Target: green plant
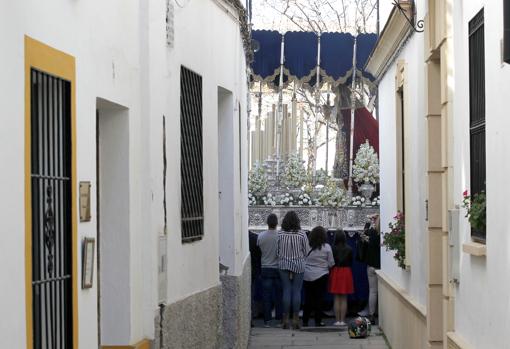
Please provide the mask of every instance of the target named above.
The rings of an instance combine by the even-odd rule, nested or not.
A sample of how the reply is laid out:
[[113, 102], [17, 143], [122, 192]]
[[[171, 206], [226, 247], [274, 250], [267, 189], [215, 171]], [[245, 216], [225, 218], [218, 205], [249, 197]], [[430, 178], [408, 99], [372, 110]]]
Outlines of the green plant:
[[472, 196], [469, 195], [468, 190], [463, 191], [463, 202], [462, 206], [467, 209], [466, 215], [473, 229], [484, 232], [486, 231], [486, 195], [484, 191], [482, 191]]
[[386, 247], [386, 251], [395, 251], [394, 258], [397, 262], [400, 268], [406, 269], [405, 260], [405, 223], [404, 214], [401, 212], [397, 212], [396, 216], [394, 217], [395, 221], [390, 223], [389, 224], [390, 231], [383, 236], [383, 241], [382, 245]]

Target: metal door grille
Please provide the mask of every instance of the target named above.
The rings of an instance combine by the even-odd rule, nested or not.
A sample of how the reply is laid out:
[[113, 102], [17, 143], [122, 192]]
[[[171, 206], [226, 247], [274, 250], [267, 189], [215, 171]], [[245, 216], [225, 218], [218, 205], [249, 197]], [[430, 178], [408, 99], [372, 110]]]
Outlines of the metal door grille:
[[[475, 194], [485, 190], [486, 172], [485, 120], [485, 67], [484, 56], [485, 52], [484, 47], [484, 12], [483, 9], [469, 22], [469, 74], [470, 108], [470, 163], [471, 193]], [[472, 236], [477, 239], [485, 240], [485, 233], [472, 230]]]
[[32, 290], [33, 300], [32, 309], [34, 348], [50, 349], [72, 348], [72, 222], [71, 205], [72, 201], [71, 184], [71, 134], [70, 83], [39, 71], [31, 69], [31, 162], [32, 214]]
[[181, 220], [182, 242], [190, 242], [202, 238], [204, 233], [203, 204], [203, 191], [202, 130], [202, 77], [188, 69], [181, 66], [181, 92], [180, 103], [181, 113], [180, 120], [181, 142]]

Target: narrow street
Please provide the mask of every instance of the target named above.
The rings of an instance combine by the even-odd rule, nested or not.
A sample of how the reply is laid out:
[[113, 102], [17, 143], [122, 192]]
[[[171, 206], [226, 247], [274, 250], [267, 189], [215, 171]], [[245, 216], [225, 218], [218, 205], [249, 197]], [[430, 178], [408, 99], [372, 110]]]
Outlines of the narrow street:
[[248, 349], [280, 349], [295, 348], [306, 349], [310, 348], [319, 349], [388, 349], [388, 347], [382, 333], [377, 326], [372, 326], [372, 331], [370, 336], [364, 339], [350, 339], [346, 329], [338, 331], [335, 327], [326, 327], [320, 328], [320, 332], [316, 330], [312, 327], [307, 330], [302, 330], [298, 331], [292, 330], [283, 330], [277, 327], [267, 328], [262, 327], [260, 323], [252, 329]]

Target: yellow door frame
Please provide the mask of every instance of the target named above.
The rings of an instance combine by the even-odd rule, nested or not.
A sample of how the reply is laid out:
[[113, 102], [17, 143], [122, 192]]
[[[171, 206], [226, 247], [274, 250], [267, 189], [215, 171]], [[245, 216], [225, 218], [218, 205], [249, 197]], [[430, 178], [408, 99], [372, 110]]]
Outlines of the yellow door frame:
[[25, 54], [25, 247], [26, 327], [27, 349], [33, 349], [32, 289], [32, 225], [31, 182], [31, 67], [71, 82], [71, 126], [72, 160], [71, 164], [72, 208], [72, 285], [73, 327], [73, 348], [78, 349], [78, 266], [77, 218], [76, 159], [76, 79], [75, 58], [29, 37], [25, 36], [24, 42]]

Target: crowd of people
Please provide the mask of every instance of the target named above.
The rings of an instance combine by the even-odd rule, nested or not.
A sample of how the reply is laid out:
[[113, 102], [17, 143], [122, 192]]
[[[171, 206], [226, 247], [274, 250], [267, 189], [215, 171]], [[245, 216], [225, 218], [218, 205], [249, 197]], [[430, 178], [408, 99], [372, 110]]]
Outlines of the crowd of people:
[[[335, 319], [334, 326], [346, 327], [347, 303], [348, 295], [354, 293], [354, 285], [352, 272], [353, 250], [347, 243], [347, 237], [341, 229], [336, 231], [333, 245], [327, 243], [327, 230], [321, 226], [314, 227], [307, 235], [301, 228], [299, 218], [295, 211], [289, 211], [284, 217], [278, 231], [278, 217], [271, 213], [267, 218], [268, 230], [252, 235], [251, 244], [256, 247], [260, 256], [252, 253], [252, 259], [260, 259], [260, 274], [262, 286], [264, 323], [265, 327], [271, 327], [273, 307], [275, 311], [275, 319], [280, 322], [283, 329], [299, 329], [301, 325], [299, 313], [303, 305], [302, 326], [308, 326], [310, 318], [313, 314], [315, 326], [325, 326], [323, 319], [323, 301], [327, 292], [334, 296], [334, 309]], [[377, 304], [377, 279], [375, 270], [380, 268], [380, 233], [378, 216], [374, 215], [361, 233], [356, 250], [357, 259], [366, 264], [369, 287], [369, 298], [367, 306], [360, 314], [369, 317], [373, 321]], [[303, 288], [305, 297], [303, 303], [301, 297]]]

